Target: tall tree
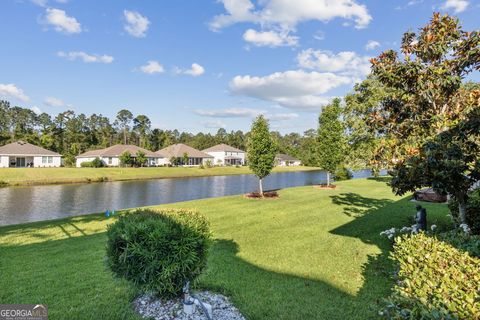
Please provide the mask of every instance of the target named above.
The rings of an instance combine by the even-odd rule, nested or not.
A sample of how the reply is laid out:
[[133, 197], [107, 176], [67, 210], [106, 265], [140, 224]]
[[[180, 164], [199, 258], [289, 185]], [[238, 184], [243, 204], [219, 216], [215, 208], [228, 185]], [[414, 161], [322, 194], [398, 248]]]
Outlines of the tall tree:
[[[473, 161], [469, 149], [475, 139], [460, 129], [459, 123], [472, 123], [468, 119], [480, 106], [480, 92], [475, 85], [462, 83], [466, 76], [473, 71], [480, 71], [480, 35], [478, 31], [468, 32], [464, 31], [456, 18], [435, 13], [429, 23], [417, 33], [411, 32], [404, 33], [401, 48], [404, 58], [399, 60], [399, 54], [392, 50], [382, 53], [378, 58], [372, 59], [372, 71], [379, 81], [391, 91], [381, 105], [372, 111], [371, 118], [372, 123], [376, 128], [394, 139], [394, 165], [392, 187], [395, 192], [399, 194], [423, 185], [431, 186], [439, 192], [448, 192], [458, 199], [461, 213], [466, 200], [463, 194], [464, 187], [468, 184], [475, 172], [472, 163], [478, 166], [478, 160]], [[467, 182], [459, 176], [470, 177]], [[440, 160], [443, 156], [446, 161]]]
[[462, 85], [462, 80], [471, 72], [480, 69], [480, 37], [478, 31], [468, 32], [464, 31], [456, 18], [446, 15], [435, 13], [429, 24], [422, 28], [418, 34], [413, 32], [406, 32], [403, 36], [401, 47], [403, 59], [399, 58], [399, 54], [391, 49], [372, 59], [372, 73], [388, 91], [388, 95], [377, 107], [372, 109], [370, 120], [372, 124], [379, 132], [387, 135], [393, 139], [394, 154], [392, 158], [395, 162], [402, 161], [417, 151], [423, 144], [462, 120], [466, 114], [470, 111], [463, 102], [472, 91]]
[[133, 123], [134, 123], [133, 129], [136, 130], [140, 138], [140, 147], [145, 148], [149, 148], [148, 144], [147, 135], [150, 131], [151, 127], [151, 122], [149, 118], [145, 115], [139, 115], [133, 119]]
[[119, 129], [119, 130], [123, 132], [123, 143], [127, 145], [128, 139], [127, 141], [128, 135], [128, 130], [129, 132], [131, 122], [133, 118], [133, 114], [128, 110], [127, 109], [123, 109], [118, 112], [116, 117], [115, 124]]
[[342, 111], [340, 104], [340, 99], [336, 98], [332, 103], [324, 107], [320, 115], [317, 142], [317, 166], [326, 171], [327, 175], [327, 185], [330, 185], [330, 174], [335, 172], [335, 170], [345, 161], [345, 155], [346, 143], [344, 126], [340, 119]]
[[274, 166], [277, 149], [269, 130], [269, 126], [268, 122], [262, 114], [253, 121], [247, 145], [247, 152], [248, 166], [259, 179], [259, 191], [261, 196], [263, 197], [263, 179], [270, 174]]
[[371, 129], [371, 125], [369, 121], [369, 116], [372, 110], [378, 108], [382, 102], [388, 95], [388, 91], [384, 85], [373, 76], [370, 76], [360, 83], [356, 84], [353, 91], [345, 96], [345, 106], [342, 111], [346, 129], [348, 150], [347, 154], [346, 163], [350, 168], [357, 169], [371, 168], [374, 173], [378, 174], [379, 170], [388, 166], [388, 161], [390, 157], [385, 147], [389, 142], [389, 136], [378, 133]]

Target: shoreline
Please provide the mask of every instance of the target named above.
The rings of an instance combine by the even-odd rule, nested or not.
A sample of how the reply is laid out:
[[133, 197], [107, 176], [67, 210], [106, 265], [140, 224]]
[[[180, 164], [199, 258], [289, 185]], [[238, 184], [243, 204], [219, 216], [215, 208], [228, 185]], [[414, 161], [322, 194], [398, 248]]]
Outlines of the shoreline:
[[[0, 169], [0, 188], [37, 186], [46, 185], [55, 185], [82, 184], [123, 181], [134, 181], [164, 179], [196, 178], [199, 177], [253, 174], [248, 167], [217, 167], [204, 169], [188, 167], [158, 167], [154, 168], [6, 168]], [[273, 173], [313, 171], [321, 169], [316, 167], [297, 166], [277, 167], [271, 172]], [[41, 172], [42, 174], [47, 173], [63, 173], [59, 177], [47, 178], [36, 178], [33, 174]], [[77, 173], [79, 172], [86, 173], [82, 176], [72, 178], [68, 178], [68, 173]], [[4, 178], [3, 171], [8, 169], [11, 178]], [[21, 179], [16, 174], [26, 174], [25, 178]], [[141, 175], [147, 172], [152, 174]], [[28, 176], [31, 172], [32, 175]]]

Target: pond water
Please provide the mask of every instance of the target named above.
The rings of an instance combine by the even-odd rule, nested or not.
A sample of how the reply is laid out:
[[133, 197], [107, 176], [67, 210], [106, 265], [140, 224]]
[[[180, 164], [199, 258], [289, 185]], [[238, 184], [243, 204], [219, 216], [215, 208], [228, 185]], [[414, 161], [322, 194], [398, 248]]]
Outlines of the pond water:
[[[0, 188], [0, 225], [6, 225], [53, 219], [111, 210], [115, 210], [198, 199], [242, 194], [258, 190], [258, 180], [254, 175], [245, 175], [216, 176], [206, 177], [163, 179], [136, 181], [124, 181], [100, 183], [82, 184], [51, 185], [20, 187], [12, 187]], [[268, 190], [299, 186], [318, 184], [326, 182], [326, 174], [322, 171], [306, 171], [300, 172], [273, 173], [264, 180], [264, 189]], [[370, 170], [354, 171], [354, 178], [370, 177]]]

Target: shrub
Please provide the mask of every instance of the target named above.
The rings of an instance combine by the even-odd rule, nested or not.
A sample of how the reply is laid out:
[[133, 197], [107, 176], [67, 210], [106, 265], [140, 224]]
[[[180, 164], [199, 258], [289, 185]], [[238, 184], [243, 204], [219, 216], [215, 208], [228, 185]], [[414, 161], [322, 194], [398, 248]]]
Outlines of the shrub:
[[0, 180], [0, 188], [3, 187], [7, 187], [8, 185], [8, 183], [4, 181]]
[[471, 255], [480, 258], [480, 235], [471, 235], [464, 232], [459, 229], [439, 234], [438, 238], [443, 241], [462, 251], [466, 251]]
[[82, 162], [81, 165], [81, 167], [90, 167], [97, 168], [104, 167], [104, 162], [98, 157], [91, 161]]
[[205, 164], [207, 168], [212, 168], [213, 166], [213, 162], [210, 160], [206, 160]]
[[[480, 189], [476, 189], [468, 194], [469, 197], [467, 202], [466, 217], [467, 222], [473, 234], [480, 234]], [[459, 217], [458, 201], [454, 199], [449, 201], [448, 205], [452, 215], [456, 223], [460, 224]]]
[[104, 167], [104, 163], [100, 158], [96, 157], [95, 159], [91, 161], [92, 167], [97, 168]]
[[205, 217], [193, 211], [183, 210], [164, 210], [140, 209], [120, 217], [116, 223], [108, 226], [107, 233], [108, 238], [107, 245], [107, 262], [109, 267], [117, 276], [127, 279], [142, 290], [156, 294], [162, 297], [171, 297], [178, 296], [187, 280], [192, 281], [202, 272], [206, 265], [207, 252], [210, 241], [209, 224]]
[[480, 319], [480, 293], [477, 288], [480, 281], [480, 259], [471, 256], [467, 253], [462, 252], [435, 237], [430, 237], [422, 233], [411, 236], [404, 236], [397, 238], [392, 257], [399, 264], [398, 281], [394, 287], [392, 295], [388, 298], [386, 309], [379, 313], [388, 319]]
[[90, 161], [86, 162], [82, 162], [81, 165], [80, 163], [81, 167], [93, 167], [92, 162]]
[[337, 169], [334, 174], [334, 180], [337, 181], [348, 180], [353, 178], [352, 174], [347, 168], [342, 166], [342, 167], [337, 168]]

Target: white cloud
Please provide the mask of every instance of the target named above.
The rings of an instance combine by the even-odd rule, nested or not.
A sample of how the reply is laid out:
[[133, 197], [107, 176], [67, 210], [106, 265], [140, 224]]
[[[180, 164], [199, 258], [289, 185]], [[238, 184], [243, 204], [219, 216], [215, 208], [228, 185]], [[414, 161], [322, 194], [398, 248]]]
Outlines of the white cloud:
[[114, 61], [113, 57], [108, 55], [88, 54], [82, 51], [67, 52], [59, 51], [57, 54], [57, 56], [73, 61], [78, 59], [81, 60], [86, 63], [103, 63], [108, 64]]
[[298, 23], [312, 20], [316, 20], [326, 22], [336, 18], [341, 18], [350, 20], [354, 20], [357, 28], [364, 28], [369, 24], [372, 18], [368, 12], [367, 7], [358, 3], [354, 0], [298, 0], [294, 1], [278, 0], [263, 0], [258, 2], [263, 8], [255, 8], [255, 5], [249, 0], [219, 0], [224, 6], [226, 13], [215, 16], [210, 23], [210, 28], [215, 31], [236, 23], [245, 22], [257, 23], [263, 26], [276, 26], [288, 30], [294, 30]]
[[44, 100], [44, 104], [51, 107], [61, 107], [65, 106], [65, 103], [60, 99], [53, 97], [48, 97]]
[[69, 34], [79, 33], [83, 31], [80, 23], [73, 17], [67, 15], [65, 11], [59, 9], [51, 8], [47, 8], [46, 13], [42, 20], [42, 24], [50, 25], [58, 32]]
[[35, 106], [32, 106], [31, 109], [35, 114], [39, 115], [43, 112], [42, 111], [39, 107]]
[[[34, 4], [43, 7], [45, 7], [47, 5], [48, 1], [49, 0], [29, 0]], [[68, 2], [68, 0], [55, 0], [55, 2], [59, 3], [64, 4]]]
[[341, 75], [337, 75], [331, 72], [321, 73], [315, 71], [309, 72], [302, 70], [289, 70], [291, 71], [278, 72], [262, 77], [248, 76], [235, 76], [230, 83], [230, 89], [233, 94], [242, 95], [276, 103], [283, 107], [299, 109], [319, 109], [331, 99], [322, 95], [333, 89], [343, 85], [352, 84], [354, 80], [350, 77]]
[[124, 10], [124, 16], [126, 23], [123, 28], [131, 35], [135, 37], [145, 37], [150, 24], [150, 22], [148, 18], [135, 11]]
[[210, 121], [205, 121], [201, 123], [205, 128], [217, 129], [218, 128], [226, 128], [226, 124], [223, 122], [219, 120], [208, 120]]
[[297, 118], [300, 116], [296, 113], [279, 113], [277, 114], [273, 114], [265, 116], [270, 120], [273, 121], [283, 121], [292, 120]]
[[183, 74], [190, 75], [195, 77], [204, 74], [205, 70], [204, 67], [199, 64], [195, 63], [193, 63], [190, 69], [185, 69], [177, 68], [179, 67], [174, 68], [174, 73], [179, 74]]
[[314, 39], [319, 40], [324, 40], [325, 38], [325, 32], [324, 32], [320, 30], [319, 30], [314, 34], [313, 38], [314, 36]]
[[201, 116], [217, 118], [254, 118], [257, 116], [266, 112], [265, 110], [261, 110], [250, 108], [228, 108], [224, 109], [213, 109], [209, 110], [201, 109], [194, 110], [194, 113]]
[[447, 0], [441, 7], [441, 9], [446, 10], [453, 9], [454, 11], [454, 13], [459, 13], [465, 11], [469, 4], [469, 2], [465, 0]]
[[147, 64], [142, 66], [138, 68], [139, 71], [144, 73], [149, 74], [163, 73], [164, 71], [164, 67], [159, 62], [154, 60], [151, 60], [147, 62]]
[[286, 31], [279, 32], [275, 31], [257, 31], [253, 29], [248, 29], [243, 35], [243, 39], [247, 42], [251, 43], [256, 46], [266, 46], [270, 47], [289, 46], [293, 46], [298, 45], [298, 37], [289, 35], [290, 34]]
[[369, 40], [365, 46], [365, 49], [368, 50], [373, 50], [379, 47], [380, 45], [381, 44], [377, 41], [373, 40]]
[[370, 73], [370, 69], [371, 65], [368, 56], [360, 56], [354, 52], [346, 51], [335, 54], [329, 51], [320, 50], [306, 49], [298, 54], [297, 60], [300, 67], [325, 72], [333, 72], [338, 73], [341, 75], [346, 75], [351, 77], [360, 78]]
[[21, 101], [26, 102], [30, 100], [28, 96], [24, 93], [22, 89], [18, 88], [16, 85], [11, 83], [12, 84], [0, 84], [0, 98], [6, 99], [11, 98], [13, 98]]

